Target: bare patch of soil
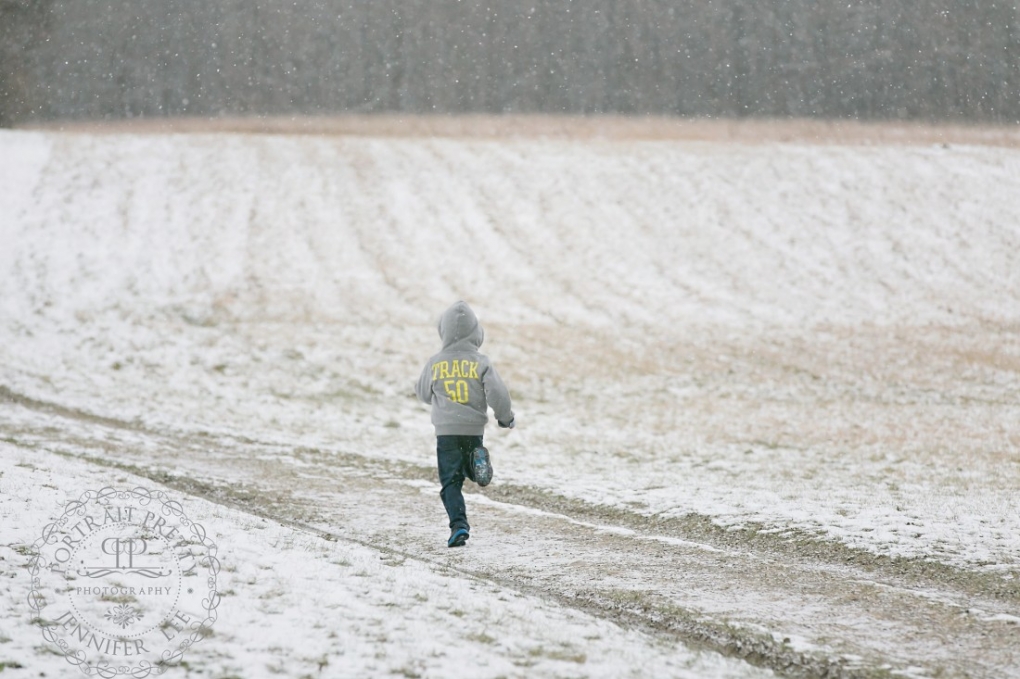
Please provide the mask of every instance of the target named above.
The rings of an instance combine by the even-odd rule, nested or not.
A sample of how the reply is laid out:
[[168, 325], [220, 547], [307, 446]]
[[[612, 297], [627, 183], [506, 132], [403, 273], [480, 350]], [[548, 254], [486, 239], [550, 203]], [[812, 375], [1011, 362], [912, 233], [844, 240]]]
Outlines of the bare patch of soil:
[[726, 119], [623, 116], [479, 115], [450, 116], [379, 114], [374, 115], [234, 117], [200, 118], [141, 118], [125, 120], [36, 122], [24, 125], [25, 129], [55, 130], [79, 133], [124, 133], [147, 134], [174, 133], [228, 133], [343, 136], [419, 137], [498, 139], [531, 138], [625, 141], [656, 140], [723, 142], [744, 144], [784, 143], [843, 145], [898, 145], [970, 144], [1020, 148], [1020, 125], [933, 124], [917, 122], [866, 122], [847, 120], [775, 119]]

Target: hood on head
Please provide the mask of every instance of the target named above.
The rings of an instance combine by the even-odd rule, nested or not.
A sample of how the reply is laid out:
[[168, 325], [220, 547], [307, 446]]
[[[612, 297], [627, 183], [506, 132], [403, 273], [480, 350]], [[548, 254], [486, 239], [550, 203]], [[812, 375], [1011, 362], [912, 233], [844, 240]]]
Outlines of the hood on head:
[[477, 349], [481, 346], [484, 338], [484, 332], [476, 315], [467, 303], [459, 300], [446, 310], [439, 319], [438, 330], [444, 349], [461, 342], [465, 342]]

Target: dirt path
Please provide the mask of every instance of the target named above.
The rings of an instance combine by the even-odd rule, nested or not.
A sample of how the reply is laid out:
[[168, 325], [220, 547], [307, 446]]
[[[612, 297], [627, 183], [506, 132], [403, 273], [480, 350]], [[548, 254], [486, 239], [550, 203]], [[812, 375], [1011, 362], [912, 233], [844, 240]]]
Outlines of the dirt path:
[[498, 480], [484, 493], [470, 493], [468, 500], [474, 531], [467, 550], [446, 549], [444, 519], [430, 468], [323, 450], [295, 449], [237, 438], [184, 436], [88, 415], [5, 392], [0, 407], [6, 442], [88, 459], [93, 463], [135, 472], [181, 491], [234, 506], [320, 534], [325, 539], [351, 540], [402, 558], [417, 559], [576, 607], [624, 625], [635, 625], [744, 658], [788, 677], [875, 677], [898, 673], [920, 676], [967, 677], [1019, 677], [1020, 589], [1001, 579], [918, 560], [868, 560], [848, 549], [819, 542], [797, 543], [776, 535], [731, 534], [705, 527], [696, 517], [661, 524], [614, 509], [588, 506], [533, 488], [501, 485]]

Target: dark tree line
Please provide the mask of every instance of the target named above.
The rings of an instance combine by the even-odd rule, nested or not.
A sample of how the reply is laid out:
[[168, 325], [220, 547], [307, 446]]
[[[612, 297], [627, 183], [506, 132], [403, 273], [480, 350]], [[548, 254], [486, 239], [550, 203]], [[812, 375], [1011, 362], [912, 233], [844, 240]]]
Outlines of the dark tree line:
[[48, 14], [48, 3], [35, 0], [0, 0], [0, 127], [32, 115], [33, 87], [31, 80], [32, 67], [28, 62], [29, 53], [44, 39]]
[[189, 115], [367, 112], [528, 112], [619, 113], [733, 116], [789, 116], [1020, 121], [1020, 6], [1011, 0], [504, 0], [0, 0], [0, 122], [30, 119]]

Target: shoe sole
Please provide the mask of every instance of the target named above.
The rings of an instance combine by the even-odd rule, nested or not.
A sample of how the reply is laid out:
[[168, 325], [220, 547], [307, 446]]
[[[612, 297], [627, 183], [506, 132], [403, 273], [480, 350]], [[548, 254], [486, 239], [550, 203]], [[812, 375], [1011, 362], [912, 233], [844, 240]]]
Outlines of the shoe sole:
[[448, 547], [456, 547], [463, 546], [466, 542], [469, 537], [468, 533], [465, 532], [456, 536], [448, 542]]
[[488, 451], [483, 447], [478, 447], [472, 451], [472, 464], [476, 483], [483, 487], [488, 485], [491, 481], [493, 473]]

